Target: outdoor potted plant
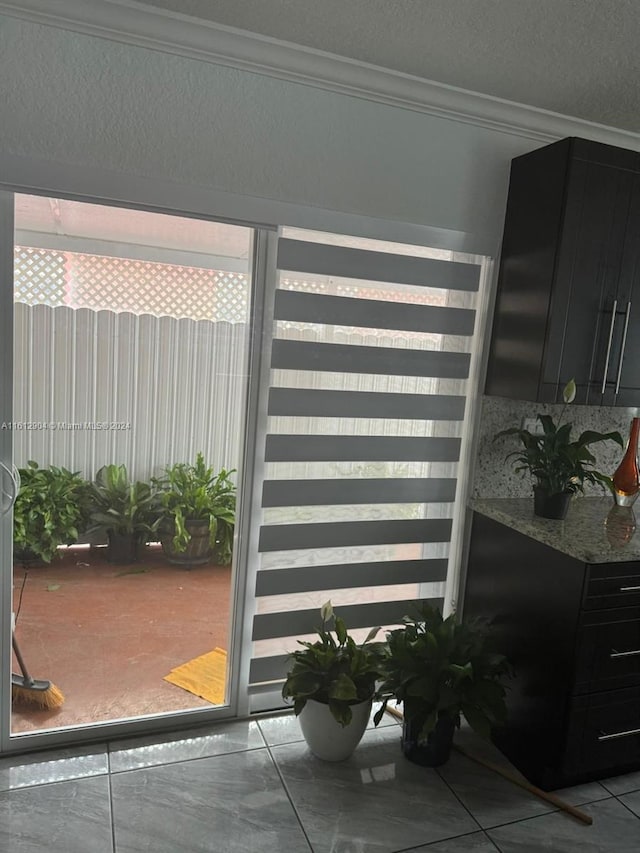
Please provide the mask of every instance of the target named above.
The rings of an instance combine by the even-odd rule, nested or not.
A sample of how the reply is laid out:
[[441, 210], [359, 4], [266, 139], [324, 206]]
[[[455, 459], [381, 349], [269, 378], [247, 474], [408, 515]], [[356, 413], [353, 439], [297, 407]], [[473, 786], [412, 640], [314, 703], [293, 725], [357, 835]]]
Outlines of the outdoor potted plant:
[[100, 468], [91, 487], [92, 508], [90, 533], [107, 535], [108, 541], [107, 559], [110, 563], [127, 564], [137, 560], [139, 548], [155, 531], [154, 495], [149, 484], [141, 481], [130, 482], [125, 465], [110, 464]]
[[571, 380], [563, 390], [564, 407], [557, 424], [550, 415], [537, 414], [541, 427], [541, 433], [532, 433], [526, 429], [512, 428], [500, 431], [494, 437], [494, 441], [504, 436], [517, 435], [524, 449], [507, 454], [506, 459], [515, 458], [515, 471], [528, 473], [534, 480], [534, 514], [545, 518], [562, 519], [566, 516], [571, 498], [577, 492], [583, 492], [585, 481], [612, 489], [612, 479], [594, 468], [595, 458], [588, 448], [593, 444], [611, 440], [623, 447], [623, 439], [618, 431], [603, 433], [591, 430], [583, 431], [576, 440], [571, 440], [572, 423], [561, 424], [566, 406], [574, 400], [576, 392], [575, 382]]
[[384, 701], [374, 720], [380, 720], [390, 698], [403, 705], [402, 751], [409, 760], [425, 766], [439, 766], [449, 759], [455, 727], [459, 727], [462, 714], [473, 729], [483, 737], [488, 738], [492, 727], [503, 723], [506, 716], [505, 691], [503, 680], [510, 674], [510, 667], [505, 657], [492, 648], [490, 635], [485, 624], [479, 621], [457, 622], [455, 613], [444, 619], [438, 609], [423, 603], [418, 610], [418, 618], [404, 617], [404, 627], [387, 632], [388, 653], [384, 660], [382, 685], [378, 689]]
[[[317, 631], [319, 639], [313, 642], [298, 641], [303, 648], [290, 654], [292, 663], [282, 690], [284, 700], [293, 700], [294, 711], [299, 720], [303, 735], [311, 751], [318, 757], [327, 761], [340, 761], [350, 756], [360, 742], [369, 720], [384, 651], [384, 643], [371, 643], [380, 628], [375, 628], [370, 631], [362, 644], [358, 645], [348, 633], [344, 621], [334, 614], [331, 602], [327, 601], [320, 610], [321, 624]], [[333, 634], [330, 626], [333, 622]]]
[[178, 463], [166, 468], [163, 476], [151, 481], [158, 491], [158, 512], [157, 521], [163, 549], [170, 562], [182, 565], [198, 565], [208, 563], [214, 555], [219, 564], [231, 563], [235, 518], [236, 488], [230, 477], [234, 472], [223, 469], [215, 475], [213, 468], [206, 466], [203, 453], [198, 453], [195, 465]]
[[76, 472], [72, 472], [63, 467], [50, 466], [41, 469], [35, 461], [29, 460], [26, 467], [19, 469], [20, 487], [13, 510], [13, 535], [14, 557], [19, 562], [28, 563], [39, 562], [50, 563], [56, 554], [58, 546], [72, 544], [77, 541], [79, 532], [87, 523], [89, 515], [88, 483]]

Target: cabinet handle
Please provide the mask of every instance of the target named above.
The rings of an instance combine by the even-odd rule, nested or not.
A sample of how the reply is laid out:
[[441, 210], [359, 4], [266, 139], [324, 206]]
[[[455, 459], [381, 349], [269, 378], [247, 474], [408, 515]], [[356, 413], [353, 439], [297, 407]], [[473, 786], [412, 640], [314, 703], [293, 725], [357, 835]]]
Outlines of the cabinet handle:
[[631, 307], [631, 300], [627, 304], [625, 315], [625, 320], [624, 324], [619, 362], [616, 382], [615, 393], [617, 395], [619, 391], [625, 351], [628, 327], [629, 323]]
[[634, 591], [640, 591], [640, 585], [635, 585], [637, 586], [623, 586], [619, 588], [620, 593], [621, 592]]
[[635, 656], [640, 656], [640, 649], [636, 650], [632, 650], [623, 652], [618, 652], [614, 649], [612, 649], [610, 654], [610, 658], [613, 659], [628, 657]]
[[613, 739], [621, 738], [640, 734], [640, 728], [636, 728], [636, 729], [618, 732], [610, 734], [605, 734], [603, 733], [598, 736], [598, 741], [607, 741]]
[[607, 376], [611, 351], [616, 315], [617, 307], [617, 299], [615, 299], [612, 308], [612, 314], [610, 328], [609, 332], [607, 349], [601, 393], [604, 394], [606, 389]]

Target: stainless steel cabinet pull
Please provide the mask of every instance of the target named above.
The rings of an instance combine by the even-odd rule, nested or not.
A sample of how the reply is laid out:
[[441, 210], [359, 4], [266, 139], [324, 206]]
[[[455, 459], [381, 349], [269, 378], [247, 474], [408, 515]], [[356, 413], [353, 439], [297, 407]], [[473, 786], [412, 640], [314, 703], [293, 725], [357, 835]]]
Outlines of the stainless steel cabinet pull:
[[640, 585], [635, 585], [637, 586], [626, 586], [620, 587], [619, 591], [621, 592], [632, 591], [640, 591]]
[[626, 308], [620, 355], [615, 390], [615, 394], [618, 394], [620, 384], [624, 358], [629, 321], [631, 308], [631, 301], [629, 301]]
[[640, 728], [636, 728], [636, 729], [613, 733], [611, 734], [602, 734], [597, 737], [598, 741], [604, 741], [636, 735], [640, 734]]
[[614, 329], [617, 309], [617, 299], [613, 302], [611, 322], [609, 333], [605, 364], [601, 393], [604, 394], [606, 389], [606, 384], [609, 365]]
[[640, 649], [636, 650], [632, 650], [623, 652], [618, 652], [614, 649], [611, 650], [610, 657], [612, 659], [621, 658], [635, 656], [640, 656]]

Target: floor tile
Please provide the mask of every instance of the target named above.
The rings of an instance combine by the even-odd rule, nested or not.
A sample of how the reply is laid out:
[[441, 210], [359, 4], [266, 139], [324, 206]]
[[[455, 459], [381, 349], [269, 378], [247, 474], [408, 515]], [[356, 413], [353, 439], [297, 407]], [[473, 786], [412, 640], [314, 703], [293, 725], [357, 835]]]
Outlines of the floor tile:
[[455, 838], [416, 848], [412, 848], [408, 853], [498, 853], [498, 849], [484, 832], [478, 832], [468, 835]]
[[[438, 768], [439, 773], [482, 827], [486, 828], [503, 824], [512, 821], [520, 820], [553, 811], [554, 806], [519, 787], [491, 770], [454, 751], [446, 764]], [[560, 798], [573, 805], [609, 798], [610, 794], [599, 783], [591, 783], [553, 792]]]
[[263, 749], [230, 754], [115, 774], [111, 779], [116, 846], [118, 853], [256, 853], [309, 853], [310, 849], [267, 750]]
[[165, 735], [153, 735], [111, 742], [109, 749], [109, 759], [112, 772], [117, 772], [197, 758], [207, 757], [266, 746], [256, 721], [230, 721], [209, 726], [175, 732]]
[[[303, 740], [299, 722], [291, 710], [284, 713], [258, 719], [259, 726], [268, 745], [272, 746], [285, 744]], [[390, 714], [384, 714], [377, 727], [379, 729], [391, 726], [397, 726], [397, 722]], [[372, 714], [368, 725], [368, 729], [376, 728], [373, 721], [373, 717], [381, 703], [375, 703], [372, 709]]]
[[640, 790], [631, 793], [619, 796], [619, 800], [639, 817], [640, 817]]
[[272, 752], [315, 853], [350, 853], [363, 850], [367, 853], [389, 853], [475, 831], [479, 827], [434, 770], [420, 767], [408, 761], [401, 755], [398, 732], [389, 726], [379, 730], [368, 731], [352, 757], [343, 762], [324, 762], [314, 757], [303, 742], [273, 747]]
[[19, 788], [99, 775], [108, 773], [107, 750], [106, 743], [101, 745], [83, 746], [0, 758], [0, 791], [4, 791]]
[[593, 817], [593, 824], [588, 826], [563, 813], [554, 813], [489, 830], [488, 834], [503, 853], [567, 853], [636, 853], [640, 848], [640, 820], [615, 799], [606, 800], [584, 806], [583, 810]]
[[112, 836], [109, 803], [109, 784], [106, 776], [72, 781], [0, 793], [0, 850], [14, 853], [103, 853], [113, 853]]
[[298, 719], [291, 711], [285, 713], [267, 717], [259, 718], [258, 724], [266, 743], [270, 746], [278, 745], [295, 742], [303, 740], [303, 738]]
[[640, 790], [640, 771], [600, 780], [601, 784], [609, 791], [616, 796], [636, 790]]

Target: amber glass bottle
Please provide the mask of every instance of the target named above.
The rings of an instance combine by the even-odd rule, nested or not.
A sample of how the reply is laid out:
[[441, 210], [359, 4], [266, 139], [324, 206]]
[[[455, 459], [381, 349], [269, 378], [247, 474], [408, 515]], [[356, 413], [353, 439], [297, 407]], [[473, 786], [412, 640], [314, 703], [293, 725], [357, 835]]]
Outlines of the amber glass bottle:
[[638, 441], [640, 433], [640, 418], [633, 418], [631, 424], [629, 438], [626, 450], [620, 464], [613, 475], [614, 495], [616, 503], [621, 506], [631, 506], [637, 497], [640, 490], [640, 473], [638, 465]]

